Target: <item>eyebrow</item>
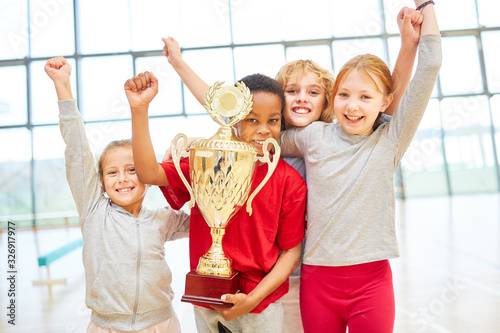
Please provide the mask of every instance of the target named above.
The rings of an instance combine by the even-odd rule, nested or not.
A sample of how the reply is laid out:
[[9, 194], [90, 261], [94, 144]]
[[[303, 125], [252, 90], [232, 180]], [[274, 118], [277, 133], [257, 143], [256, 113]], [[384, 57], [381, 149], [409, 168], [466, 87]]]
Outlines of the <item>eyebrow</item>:
[[[305, 86], [308, 88], [316, 88], [323, 89], [323, 86], [319, 84], [312, 84], [310, 85]], [[285, 89], [297, 86], [299, 84], [295, 83], [290, 83], [285, 86]]]
[[313, 85], [308, 86], [308, 88], [315, 88], [320, 90], [324, 90], [323, 86], [317, 84], [313, 84]]
[[[281, 112], [275, 112], [270, 115], [272, 117], [277, 116], [281, 116]], [[252, 110], [253, 111], [250, 111], [248, 115], [247, 116], [247, 117], [251, 115], [256, 116], [258, 115]]]
[[[103, 171], [105, 170], [112, 169], [114, 168], [119, 169], [119, 167], [115, 165], [111, 165], [111, 166], [104, 167], [103, 170]], [[123, 165], [123, 167], [135, 167], [135, 163], [131, 163]]]
[[[339, 90], [343, 90], [350, 91], [352, 90], [346, 87], [341, 86], [337, 89]], [[359, 93], [369, 93], [373, 91], [371, 90], [365, 90], [367, 89], [359, 91]]]

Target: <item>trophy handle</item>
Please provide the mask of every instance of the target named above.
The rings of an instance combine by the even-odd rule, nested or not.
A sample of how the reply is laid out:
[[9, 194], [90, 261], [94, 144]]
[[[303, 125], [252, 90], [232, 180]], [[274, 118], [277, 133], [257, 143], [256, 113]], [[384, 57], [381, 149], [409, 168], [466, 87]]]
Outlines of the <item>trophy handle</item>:
[[[258, 157], [258, 160], [263, 163], [268, 163], [268, 172], [263, 180], [248, 198], [247, 203], [246, 209], [250, 216], [252, 214], [252, 210], [251, 205], [254, 198], [259, 192], [267, 182], [272, 175], [279, 161], [281, 149], [277, 142], [274, 138], [269, 138], [265, 140], [263, 146], [263, 150], [264, 154], [262, 157]], [[273, 161], [270, 160], [269, 156], [269, 152], [267, 148], [269, 144], [273, 145], [275, 149], [275, 153], [273, 157]]]
[[[194, 194], [192, 188], [187, 180], [184, 176], [180, 168], [180, 159], [184, 157], [188, 157], [190, 153], [186, 151], [187, 147], [187, 137], [182, 132], [176, 135], [171, 144], [171, 153], [173, 162], [176, 169], [182, 181], [190, 193], [190, 197], [189, 208], [193, 207], [195, 203], [195, 199]], [[180, 139], [184, 141], [179, 153], [177, 150], [177, 144]]]

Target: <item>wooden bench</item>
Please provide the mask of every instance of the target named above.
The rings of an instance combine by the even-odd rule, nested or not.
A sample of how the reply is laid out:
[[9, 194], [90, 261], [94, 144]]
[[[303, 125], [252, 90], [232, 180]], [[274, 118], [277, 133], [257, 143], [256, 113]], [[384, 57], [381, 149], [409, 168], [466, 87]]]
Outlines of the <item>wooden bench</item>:
[[48, 286], [49, 290], [49, 297], [52, 297], [52, 285], [57, 284], [66, 284], [66, 279], [52, 279], [50, 272], [50, 264], [69, 253], [82, 246], [84, 241], [80, 238], [64, 245], [42, 256], [38, 257], [38, 266], [40, 267], [45, 266], [47, 271], [47, 279], [43, 280], [39, 280], [33, 281], [33, 285], [44, 285]]

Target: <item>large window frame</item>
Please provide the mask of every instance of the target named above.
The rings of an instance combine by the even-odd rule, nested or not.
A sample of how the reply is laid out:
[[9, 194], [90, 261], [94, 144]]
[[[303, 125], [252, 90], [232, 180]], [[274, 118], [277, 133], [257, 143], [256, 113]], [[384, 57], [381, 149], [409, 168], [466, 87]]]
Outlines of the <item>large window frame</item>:
[[[430, 105], [440, 113], [434, 125], [420, 129], [399, 170], [396, 185], [401, 196], [426, 196], [495, 191], [500, 190], [499, 141], [498, 130], [500, 119], [493, 111], [500, 94], [500, 90], [489, 72], [483, 42], [485, 34], [500, 33], [500, 20], [497, 24], [461, 29], [441, 30], [443, 40], [468, 37], [475, 40], [481, 85], [475, 92], [453, 93], [444, 93], [442, 88], [443, 72], [439, 77]], [[369, 31], [341, 36], [332, 34], [329, 38], [294, 39], [287, 36], [286, 40], [234, 43], [233, 12], [243, 5], [241, 0], [220, 0], [216, 3], [223, 8], [219, 12], [228, 23], [230, 42], [222, 44], [191, 46], [182, 46], [181, 51], [186, 58], [198, 56], [204, 52], [223, 52], [232, 63], [220, 69], [226, 81], [235, 81], [247, 71], [256, 70], [251, 66], [244, 68], [237, 64], [249, 61], [237, 60], [241, 54], [248, 54], [254, 49], [273, 49], [277, 56], [271, 65], [255, 60], [256, 68], [265, 68], [266, 74], [273, 76], [284, 63], [312, 51], [311, 58], [317, 55], [323, 67], [337, 72], [344, 61], [333, 56], [335, 47], [341, 43], [368, 48], [373, 44], [378, 55], [390, 64], [391, 69], [395, 61], [395, 51], [399, 34], [389, 29], [387, 13], [388, 1], [379, 0], [377, 5], [380, 9], [375, 20], [380, 22], [379, 31]], [[28, 185], [22, 188], [24, 198], [29, 197], [31, 207], [21, 214], [11, 213], [16, 210], [5, 209], [2, 220], [14, 217], [21, 219], [25, 217], [27, 225], [59, 224], [68, 221], [53, 211], [51, 222], [44, 222], [44, 214], [51, 218], [50, 212], [40, 211], [36, 175], [35, 132], [45, 127], [55, 128], [58, 121], [42, 123], [34, 121], [33, 81], [33, 65], [47, 60], [49, 56], [31, 56], [29, 42], [27, 55], [21, 58], [0, 59], [0, 70], [20, 66], [26, 70], [26, 121], [18, 124], [0, 124], [0, 134], [10, 130], [25, 130], [29, 133], [30, 157], [23, 167], [29, 167]], [[83, 86], [88, 82], [82, 82], [82, 62], [98, 57], [131, 57], [130, 73], [138, 74], [138, 62], [142, 59], [151, 59], [162, 56], [161, 44], [157, 49], [85, 54], [81, 52], [80, 23], [79, 10], [73, 10], [74, 53], [64, 55], [74, 63], [74, 95], [85, 117]], [[455, 157], [452, 153], [460, 139], [468, 135], [478, 136], [482, 146], [486, 141], [488, 168], [491, 172], [488, 186], [471, 187], [466, 184], [457, 184], [457, 179], [471, 175], [453, 163]], [[489, 117], [479, 133], [468, 131], [466, 125], [451, 129], [447, 128], [446, 121], [450, 116], [445, 109], [452, 99], [463, 99], [463, 104], [471, 104], [480, 99], [485, 102], [481, 104], [482, 112]], [[168, 114], [151, 114], [151, 120], [171, 121], [207, 121], [208, 117], [179, 79], [176, 79], [180, 96], [176, 109]], [[88, 127], [116, 123], [119, 127], [131, 119], [123, 115], [115, 118], [85, 120]], [[415, 186], [423, 180], [431, 181], [438, 176], [440, 185], [433, 192], [431, 183], [426, 190]], [[481, 0], [469, 0], [476, 9], [475, 15], [477, 22], [481, 22], [479, 7]], [[212, 73], [201, 77], [208, 81], [217, 79]], [[437, 174], [429, 161], [436, 158]], [[79, 8], [79, 0], [72, 0], [72, 8]], [[156, 147], [158, 155], [168, 144]], [[32, 4], [36, 0], [27, 0], [27, 9]], [[31, 39], [31, 29], [27, 29], [27, 39]], [[26, 22], [32, 22], [28, 9]], [[5, 156], [3, 164], [9, 163], [9, 156]], [[4, 198], [13, 193], [0, 193]], [[152, 202], [160, 204], [158, 196]], [[433, 142], [431, 152], [427, 143]], [[133, 0], [125, 3], [130, 7]], [[323, 5], [328, 2], [317, 0]]]

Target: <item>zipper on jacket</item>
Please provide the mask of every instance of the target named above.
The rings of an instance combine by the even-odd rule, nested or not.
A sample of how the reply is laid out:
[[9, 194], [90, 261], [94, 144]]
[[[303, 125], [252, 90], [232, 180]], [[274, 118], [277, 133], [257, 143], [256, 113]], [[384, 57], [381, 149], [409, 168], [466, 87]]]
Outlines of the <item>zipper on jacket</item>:
[[137, 254], [136, 275], [136, 286], [135, 299], [133, 311], [132, 324], [132, 330], [136, 331], [135, 327], [135, 323], [137, 314], [137, 310], [139, 298], [140, 284], [140, 279], [141, 257], [141, 244], [140, 235], [139, 220], [140, 219], [136, 218], [136, 225], [137, 247]]

